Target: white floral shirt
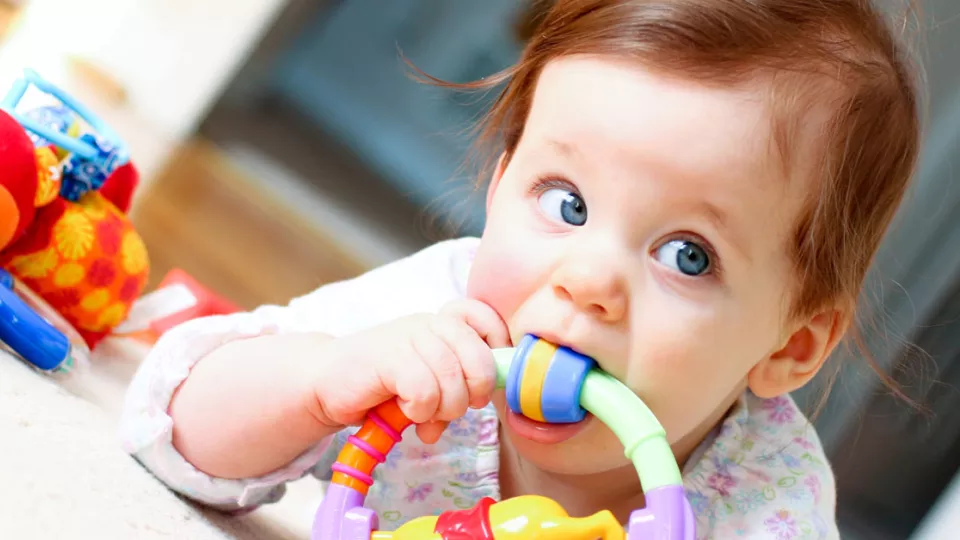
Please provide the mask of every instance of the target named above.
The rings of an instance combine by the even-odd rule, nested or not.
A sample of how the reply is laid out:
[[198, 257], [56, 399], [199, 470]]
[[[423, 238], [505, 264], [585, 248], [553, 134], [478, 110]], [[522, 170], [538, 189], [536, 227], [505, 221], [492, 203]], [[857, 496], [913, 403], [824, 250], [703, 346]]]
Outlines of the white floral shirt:
[[[227, 341], [270, 333], [318, 330], [335, 336], [347, 334], [416, 312], [435, 311], [448, 302], [464, 295], [467, 274], [479, 239], [467, 238], [443, 242], [350, 280], [326, 285], [286, 306], [264, 306], [252, 312], [200, 319], [181, 325], [164, 335], [140, 367], [127, 393], [120, 433], [126, 450], [174, 490], [198, 502], [225, 510], [242, 511], [280, 499], [285, 483], [309, 474], [329, 480], [331, 465], [351, 432], [346, 430], [320, 443], [283, 468], [258, 479], [231, 480], [207, 476], [190, 465], [172, 446], [172, 420], [167, 412], [172, 394], [200, 358]], [[696, 517], [698, 538], [838, 539], [835, 518], [835, 479], [815, 430], [788, 396], [765, 401], [746, 392], [724, 420], [688, 460], [683, 475], [686, 492]], [[499, 423], [494, 410], [489, 408], [471, 411], [460, 420], [451, 424], [437, 444], [425, 446], [414, 435], [403, 438], [374, 472], [375, 481], [365, 503], [379, 514], [381, 529], [392, 530], [415, 517], [471, 507], [484, 497], [499, 499]]]

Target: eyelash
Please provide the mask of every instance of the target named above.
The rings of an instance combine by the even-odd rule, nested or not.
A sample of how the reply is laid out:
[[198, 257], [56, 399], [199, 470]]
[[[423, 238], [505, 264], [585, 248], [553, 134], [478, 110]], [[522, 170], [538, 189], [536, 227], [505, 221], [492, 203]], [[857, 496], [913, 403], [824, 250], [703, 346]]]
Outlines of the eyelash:
[[677, 273], [679, 278], [693, 280], [697, 279], [710, 278], [720, 280], [723, 276], [723, 267], [721, 259], [712, 244], [702, 237], [692, 233], [673, 233], [659, 242], [651, 252], [651, 256], [657, 264], [661, 264], [656, 259], [655, 252], [667, 243], [673, 241], [677, 240], [689, 242], [696, 244], [705, 250], [710, 261], [710, 269], [708, 274], [700, 276], [689, 276], [681, 273]]
[[538, 195], [550, 189], [565, 189], [581, 197], [582, 196], [576, 186], [571, 182], [557, 176], [551, 175], [545, 175], [537, 178], [528, 190], [529, 194], [534, 195]]
[[[673, 233], [658, 243], [650, 255], [659, 264], [654, 257], [655, 251], [668, 242], [676, 240], [680, 240], [694, 243], [700, 246], [706, 251], [711, 263], [710, 273], [705, 276], [687, 276], [679, 273], [679, 278], [690, 279], [696, 279], [704, 277], [710, 277], [718, 280], [722, 278], [723, 272], [722, 264], [719, 256], [712, 244], [700, 236], [692, 233]], [[582, 195], [575, 185], [569, 181], [554, 175], [544, 175], [536, 178], [527, 192], [531, 195], [538, 195], [550, 189], [565, 189], [581, 197]]]

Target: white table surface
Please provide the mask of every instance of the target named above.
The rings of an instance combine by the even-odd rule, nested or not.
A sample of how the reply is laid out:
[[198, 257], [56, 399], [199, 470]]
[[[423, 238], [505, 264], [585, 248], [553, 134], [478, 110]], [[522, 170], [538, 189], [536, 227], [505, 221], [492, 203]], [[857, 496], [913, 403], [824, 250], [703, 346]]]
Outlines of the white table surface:
[[[90, 372], [84, 377], [72, 383], [63, 383], [66, 389], [101, 408], [112, 422], [119, 422], [126, 387], [147, 350], [145, 346], [126, 340], [109, 340], [99, 346], [91, 364]], [[289, 484], [286, 496], [278, 503], [265, 506], [250, 514], [235, 519], [257, 522], [258, 528], [277, 531], [279, 539], [288, 540], [309, 538], [315, 511], [322, 497], [323, 492], [321, 483], [310, 476], [299, 481]]]

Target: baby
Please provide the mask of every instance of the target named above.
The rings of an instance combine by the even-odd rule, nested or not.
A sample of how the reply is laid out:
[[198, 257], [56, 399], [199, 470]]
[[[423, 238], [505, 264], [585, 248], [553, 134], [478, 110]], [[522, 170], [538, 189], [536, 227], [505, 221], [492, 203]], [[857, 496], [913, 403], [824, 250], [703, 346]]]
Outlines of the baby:
[[662, 423], [680, 465], [701, 538], [837, 538], [834, 479], [816, 433], [788, 395], [811, 380], [850, 328], [864, 275], [903, 195], [917, 159], [919, 132], [916, 92], [905, 56], [869, 0], [558, 0], [544, 17], [515, 68], [481, 84], [507, 82], [484, 124], [497, 161], [487, 186], [487, 218], [482, 237], [442, 242], [349, 281], [327, 285], [288, 304], [188, 322], [162, 337], [129, 388], [122, 428], [127, 450], [173, 489], [199, 502], [225, 510], [247, 510], [281, 497], [285, 483], [311, 472], [325, 479], [339, 450], [370, 408], [394, 396], [417, 426], [378, 468], [367, 502], [381, 517], [381, 528], [389, 531], [418, 516], [471, 506], [484, 497], [503, 499], [525, 494], [547, 494], [577, 517], [608, 508], [622, 522], [643, 503], [643, 490], [614, 433], [593, 417], [568, 425], [544, 425], [511, 412], [496, 385], [491, 348], [511, 346], [527, 332], [587, 354], [644, 400]]

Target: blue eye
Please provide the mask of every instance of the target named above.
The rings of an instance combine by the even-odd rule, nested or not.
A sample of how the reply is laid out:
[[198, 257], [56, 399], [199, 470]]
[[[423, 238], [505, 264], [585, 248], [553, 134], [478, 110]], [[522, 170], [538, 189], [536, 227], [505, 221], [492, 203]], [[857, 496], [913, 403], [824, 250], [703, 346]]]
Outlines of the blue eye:
[[576, 226], [581, 226], [585, 224], [587, 219], [587, 208], [584, 200], [577, 194], [566, 189], [557, 188], [553, 188], [545, 191], [539, 196], [538, 201], [541, 208], [547, 216], [556, 221], [561, 221], [568, 224]]
[[707, 272], [711, 267], [710, 257], [706, 249], [693, 242], [682, 240], [673, 240], [664, 244], [656, 250], [656, 257], [659, 262], [688, 276], [700, 276]]

